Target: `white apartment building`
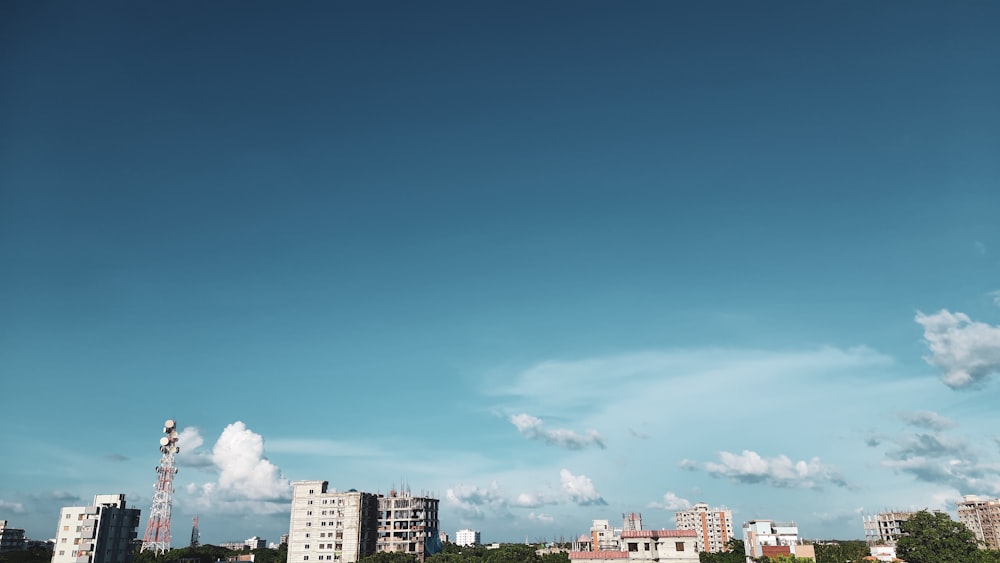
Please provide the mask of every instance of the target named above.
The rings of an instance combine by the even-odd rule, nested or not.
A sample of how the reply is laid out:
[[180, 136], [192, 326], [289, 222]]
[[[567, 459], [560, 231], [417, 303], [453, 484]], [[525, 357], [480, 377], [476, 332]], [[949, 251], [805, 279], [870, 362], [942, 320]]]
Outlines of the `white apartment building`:
[[813, 545], [799, 545], [798, 528], [794, 522], [777, 522], [770, 520], [752, 520], [743, 524], [743, 532], [745, 548], [745, 554], [749, 563], [751, 557], [758, 557], [767, 556], [775, 558], [781, 555], [794, 555], [798, 557], [806, 557], [815, 558]]
[[432, 555], [441, 551], [438, 513], [439, 499], [422, 496], [414, 496], [408, 491], [397, 491], [392, 489], [388, 496], [378, 496], [378, 536], [376, 548], [378, 552], [399, 552], [412, 554], [422, 563], [428, 555]]
[[288, 543], [288, 563], [312, 563], [329, 561], [351, 563], [376, 552], [378, 521], [378, 498], [373, 494], [354, 491], [342, 492], [328, 492], [328, 481], [294, 481]]
[[714, 553], [721, 552], [726, 549], [726, 545], [733, 537], [732, 512], [727, 508], [710, 508], [707, 503], [697, 503], [688, 509], [675, 512], [675, 524], [678, 529], [695, 531], [697, 535], [696, 539], [698, 552], [704, 551]]
[[60, 512], [51, 563], [126, 563], [132, 559], [133, 549], [132, 541], [137, 537], [137, 531], [140, 521], [140, 510], [127, 508], [124, 494], [95, 495], [93, 504], [88, 506], [63, 507]]
[[479, 530], [464, 529], [456, 531], [455, 540], [455, 544], [461, 546], [473, 546], [481, 544], [481, 534]]
[[895, 546], [897, 538], [902, 534], [901, 525], [915, 513], [911, 511], [888, 511], [875, 514], [862, 516], [866, 543], [869, 547], [878, 545]]
[[1000, 499], [988, 499], [973, 495], [964, 495], [962, 501], [957, 503], [958, 520], [973, 532], [980, 543], [987, 549], [995, 550], [1000, 549]]

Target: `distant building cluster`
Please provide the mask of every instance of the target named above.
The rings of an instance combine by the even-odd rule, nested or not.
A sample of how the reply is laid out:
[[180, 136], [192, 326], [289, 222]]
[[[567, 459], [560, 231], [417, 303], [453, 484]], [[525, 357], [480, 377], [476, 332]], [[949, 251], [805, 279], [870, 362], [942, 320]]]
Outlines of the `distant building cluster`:
[[377, 552], [411, 553], [420, 561], [441, 550], [438, 514], [439, 500], [428, 496], [416, 496], [407, 491], [392, 490], [386, 495], [355, 491], [337, 492], [328, 490], [328, 481], [294, 481], [288, 545], [288, 563], [310, 563], [332, 561], [353, 562]]

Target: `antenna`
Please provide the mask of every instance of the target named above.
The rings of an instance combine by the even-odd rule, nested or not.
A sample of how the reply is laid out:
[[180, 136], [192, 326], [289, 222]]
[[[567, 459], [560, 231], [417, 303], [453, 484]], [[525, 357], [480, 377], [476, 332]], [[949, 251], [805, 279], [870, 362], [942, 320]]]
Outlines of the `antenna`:
[[[174, 457], [179, 451], [177, 444], [179, 437], [176, 427], [176, 420], [168, 419], [164, 424], [163, 431], [164, 435], [160, 440], [161, 461], [156, 470], [158, 478], [156, 483], [148, 522], [140, 552], [152, 550], [155, 555], [165, 553], [170, 547], [171, 535], [170, 530], [173, 484], [173, 478], [177, 471], [174, 465]], [[197, 517], [194, 524], [197, 530]]]

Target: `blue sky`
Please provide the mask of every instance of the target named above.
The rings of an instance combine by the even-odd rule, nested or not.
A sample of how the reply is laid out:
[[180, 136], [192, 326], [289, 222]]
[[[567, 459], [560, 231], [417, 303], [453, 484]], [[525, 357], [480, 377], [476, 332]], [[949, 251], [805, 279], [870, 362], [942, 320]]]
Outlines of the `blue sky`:
[[1000, 495], [1000, 433], [995, 426], [1000, 348], [1000, 6], [987, 2], [574, 2], [168, 3], [5, 2], [0, 8], [0, 368], [2, 375], [0, 515], [35, 538], [50, 538], [59, 507], [123, 491], [148, 515], [162, 420], [175, 417], [184, 431], [174, 511], [175, 545], [185, 545], [194, 514], [206, 542], [276, 537], [287, 529], [289, 480], [327, 479], [334, 488], [385, 491], [404, 485], [442, 498], [442, 529], [479, 528], [485, 542], [578, 536], [595, 520], [640, 510], [648, 527], [673, 527], [672, 511], [694, 501], [731, 507], [738, 523], [755, 517], [797, 521], [804, 537], [860, 538], [860, 512], [894, 508], [951, 508], [961, 494]]

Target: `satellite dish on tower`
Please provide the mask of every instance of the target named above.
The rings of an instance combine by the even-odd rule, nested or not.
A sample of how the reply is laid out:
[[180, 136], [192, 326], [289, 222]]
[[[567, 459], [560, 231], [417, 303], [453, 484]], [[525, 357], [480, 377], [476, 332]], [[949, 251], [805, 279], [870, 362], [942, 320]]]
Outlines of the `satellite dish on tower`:
[[174, 428], [176, 424], [174, 420], [170, 419], [169, 419], [165, 421], [164, 425], [166, 429], [170, 430], [174, 429]]

